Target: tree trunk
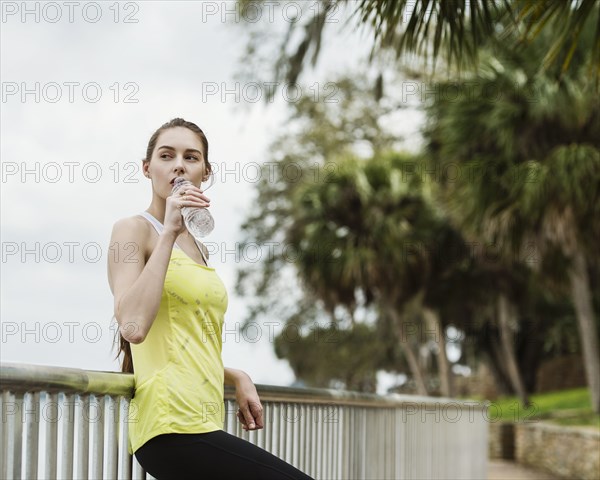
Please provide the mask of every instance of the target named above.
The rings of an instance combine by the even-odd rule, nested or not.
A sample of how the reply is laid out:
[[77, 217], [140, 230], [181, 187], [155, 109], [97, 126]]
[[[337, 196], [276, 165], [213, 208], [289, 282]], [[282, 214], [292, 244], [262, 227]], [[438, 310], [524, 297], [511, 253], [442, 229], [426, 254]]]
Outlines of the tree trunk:
[[588, 386], [589, 386], [591, 395], [592, 407], [595, 413], [600, 413], [600, 365], [599, 356], [598, 333], [594, 316], [590, 289], [585, 257], [581, 252], [577, 252], [573, 257], [572, 265], [570, 271], [570, 277], [573, 303], [575, 308], [579, 329], [580, 339], [583, 352], [583, 358]]
[[530, 404], [529, 399], [519, 370], [516, 358], [514, 344], [514, 337], [513, 330], [511, 326], [511, 321], [515, 321], [516, 317], [514, 307], [508, 300], [504, 294], [500, 294], [498, 298], [498, 314], [500, 333], [501, 346], [506, 359], [506, 364], [508, 373], [515, 390], [523, 405], [526, 409]]
[[445, 333], [438, 314], [434, 310], [427, 308], [423, 308], [423, 315], [427, 323], [434, 333], [435, 337], [435, 341], [438, 347], [438, 353], [437, 357], [438, 361], [440, 384], [440, 390], [443, 397], [451, 398], [454, 394], [453, 389], [452, 375], [450, 363], [447, 357]]
[[486, 320], [487, 327], [483, 332], [479, 332], [475, 339], [490, 370], [494, 379], [497, 394], [506, 396], [517, 393], [514, 390], [506, 370], [506, 362], [500, 346], [499, 335], [499, 329], [496, 324], [495, 317]]
[[428, 393], [423, 372], [419, 364], [418, 358], [413, 349], [410, 342], [406, 342], [402, 343], [402, 347], [405, 354], [413, 376], [417, 390], [417, 394], [427, 396]]
[[516, 395], [516, 391], [515, 391], [506, 369], [506, 362], [502, 353], [502, 349], [497, 342], [493, 341], [488, 343], [488, 354], [487, 352], [488, 365], [496, 382], [496, 389], [498, 394], [506, 396]]
[[428, 395], [423, 373], [419, 365], [418, 359], [413, 349], [401, 317], [393, 307], [388, 309], [400, 341], [400, 343], [415, 382], [417, 393], [424, 396]]
[[533, 393], [537, 391], [537, 373], [544, 356], [544, 336], [539, 333], [543, 331], [543, 323], [540, 317], [536, 315], [526, 319], [520, 319], [520, 339], [518, 343], [516, 352], [518, 364], [522, 366], [521, 372], [526, 392]]

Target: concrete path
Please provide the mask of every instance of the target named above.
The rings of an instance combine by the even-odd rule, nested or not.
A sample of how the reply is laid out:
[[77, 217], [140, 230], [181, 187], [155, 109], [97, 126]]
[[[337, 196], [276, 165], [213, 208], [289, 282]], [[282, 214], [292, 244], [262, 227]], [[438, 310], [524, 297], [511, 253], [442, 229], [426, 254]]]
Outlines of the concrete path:
[[557, 478], [545, 472], [532, 469], [518, 464], [512, 461], [504, 460], [488, 460], [488, 473], [487, 480], [558, 480]]

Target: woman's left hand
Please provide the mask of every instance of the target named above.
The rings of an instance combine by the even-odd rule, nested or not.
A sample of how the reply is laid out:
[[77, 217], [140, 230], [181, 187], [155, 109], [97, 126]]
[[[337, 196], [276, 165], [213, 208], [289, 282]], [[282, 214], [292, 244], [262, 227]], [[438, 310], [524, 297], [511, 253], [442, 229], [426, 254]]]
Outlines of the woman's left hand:
[[255, 387], [251, 379], [246, 373], [242, 372], [236, 383], [236, 398], [239, 408], [237, 412], [237, 416], [244, 430], [254, 430], [264, 428], [263, 419], [263, 408]]

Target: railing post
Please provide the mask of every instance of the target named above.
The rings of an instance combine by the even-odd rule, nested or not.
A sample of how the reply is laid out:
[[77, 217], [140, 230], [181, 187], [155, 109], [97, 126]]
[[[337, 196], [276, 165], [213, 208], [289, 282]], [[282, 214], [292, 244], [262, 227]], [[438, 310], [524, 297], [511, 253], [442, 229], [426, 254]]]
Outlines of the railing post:
[[77, 421], [76, 435], [78, 440], [76, 446], [77, 450], [76, 461], [75, 478], [84, 480], [88, 479], [89, 465], [89, 417], [90, 413], [89, 404], [89, 395], [82, 395], [78, 396], [77, 401], [76, 415]]
[[12, 472], [8, 472], [10, 476], [15, 479], [21, 479], [22, 461], [23, 421], [23, 393], [16, 393], [14, 398], [17, 414], [14, 423], [14, 438], [19, 439], [14, 444], [12, 460]]
[[46, 453], [44, 463], [44, 474], [46, 478], [57, 478], [58, 424], [60, 417], [60, 413], [58, 401], [58, 393], [45, 394], [45, 401], [43, 411], [45, 431], [44, 441], [45, 439]]
[[74, 394], [63, 395], [62, 410], [63, 414], [62, 421], [61, 450], [61, 462], [59, 478], [64, 479], [73, 479], [74, 441], [74, 433], [75, 411], [76, 395]]
[[90, 395], [90, 420], [93, 420], [92, 438], [91, 445], [92, 449], [91, 468], [91, 474], [93, 479], [99, 479], [103, 478], [104, 436], [105, 401], [104, 395], [100, 396]]
[[131, 457], [128, 452], [128, 434], [129, 418], [128, 411], [129, 403], [128, 399], [122, 396], [119, 396], [119, 419], [118, 442], [119, 447], [118, 451], [119, 467], [117, 474], [117, 478], [121, 479], [131, 478], [132, 472], [132, 466]]
[[25, 467], [25, 479], [37, 480], [38, 476], [38, 451], [39, 437], [40, 415], [40, 392], [29, 393], [29, 392], [24, 395], [24, 420], [26, 425], [25, 432], [26, 450]]

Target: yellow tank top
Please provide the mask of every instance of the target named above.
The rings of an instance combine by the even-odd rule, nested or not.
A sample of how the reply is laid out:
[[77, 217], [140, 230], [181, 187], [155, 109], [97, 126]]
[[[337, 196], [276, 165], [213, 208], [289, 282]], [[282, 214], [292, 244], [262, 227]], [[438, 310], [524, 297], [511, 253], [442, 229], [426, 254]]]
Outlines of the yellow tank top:
[[135, 393], [130, 402], [128, 422], [129, 438], [128, 450], [131, 455], [151, 438], [163, 433], [204, 433], [223, 429], [225, 416], [224, 405], [224, 369], [222, 359], [222, 331], [228, 298], [225, 286], [213, 268], [197, 264], [179, 248], [173, 248], [166, 274], [159, 311], [143, 343], [131, 345], [134, 368]]

